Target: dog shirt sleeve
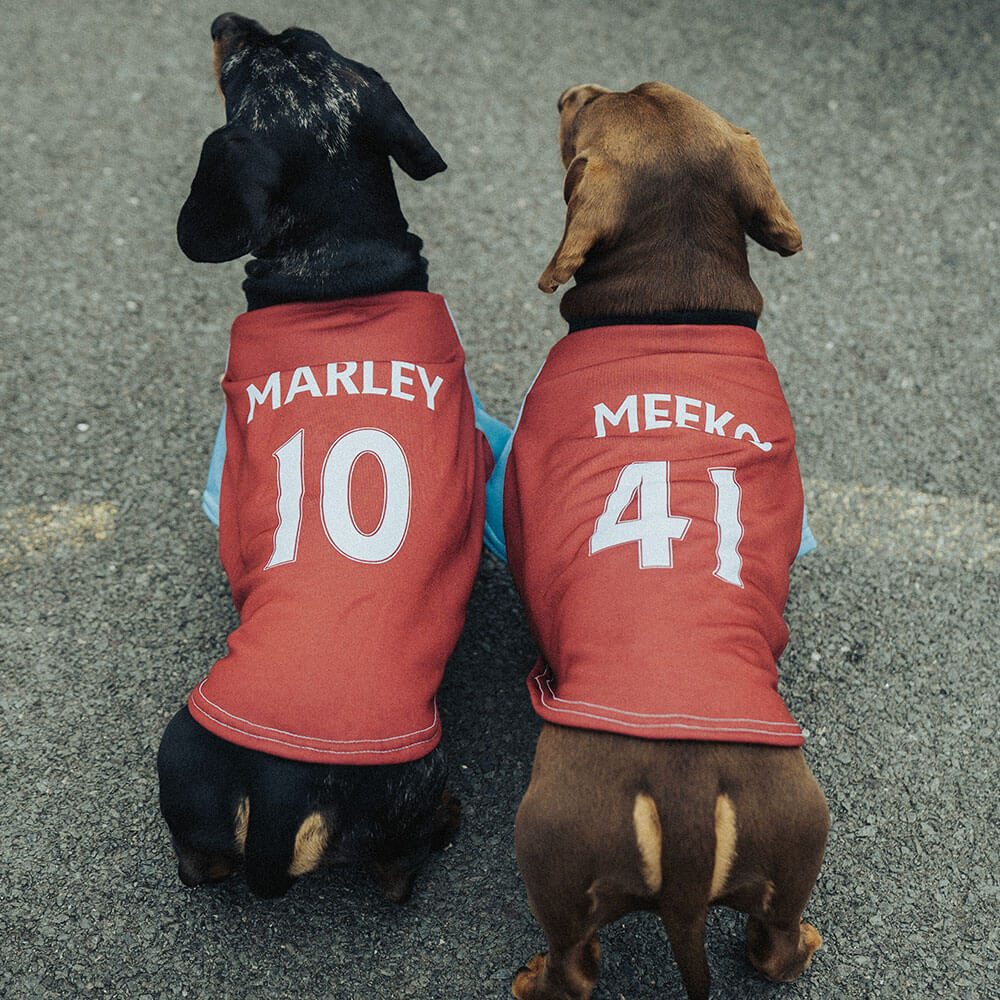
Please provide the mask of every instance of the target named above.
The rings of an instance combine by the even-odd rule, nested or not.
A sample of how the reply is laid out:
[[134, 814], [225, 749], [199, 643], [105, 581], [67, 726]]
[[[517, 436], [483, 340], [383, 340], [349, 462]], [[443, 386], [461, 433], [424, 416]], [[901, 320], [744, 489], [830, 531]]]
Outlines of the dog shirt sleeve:
[[202, 509], [204, 514], [217, 528], [219, 524], [219, 497], [221, 485], [222, 470], [225, 462], [226, 446], [225, 432], [226, 416], [224, 409], [214, 440], [205, 486], [202, 495]]

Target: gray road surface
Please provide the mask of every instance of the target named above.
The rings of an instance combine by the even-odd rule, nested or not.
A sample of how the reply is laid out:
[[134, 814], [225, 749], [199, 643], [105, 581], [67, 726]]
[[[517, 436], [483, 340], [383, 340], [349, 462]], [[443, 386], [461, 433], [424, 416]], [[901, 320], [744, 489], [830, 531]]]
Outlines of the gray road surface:
[[[726, 912], [712, 916], [708, 942], [719, 998], [998, 998], [998, 708], [1000, 521], [997, 264], [1000, 229], [997, 5], [991, 0], [791, 0], [672, 2], [344, 3], [293, 1], [245, 9], [276, 29], [295, 22], [322, 31], [337, 48], [382, 70], [451, 167], [424, 185], [400, 178], [401, 202], [431, 261], [432, 289], [446, 294], [467, 346], [472, 381], [489, 409], [509, 421], [562, 323], [534, 283], [560, 237], [563, 211], [554, 101], [565, 85], [594, 81], [617, 89], [655, 78], [683, 88], [759, 136], [778, 186], [803, 230], [807, 251], [786, 261], [753, 247], [752, 265], [768, 306], [760, 327], [793, 409], [817, 550], [794, 569], [782, 692], [809, 734], [807, 751], [834, 817], [827, 861], [808, 912], [826, 943], [800, 983], [776, 988], [758, 979], [744, 961], [740, 920]], [[533, 649], [505, 567], [487, 556], [440, 702], [466, 822], [453, 846], [426, 869], [409, 906], [383, 903], [368, 876], [347, 872], [311, 875], [277, 903], [254, 900], [240, 880], [191, 892], [178, 883], [156, 803], [154, 754], [164, 723], [217, 656], [235, 619], [199, 495], [222, 399], [218, 386], [230, 321], [242, 308], [240, 265], [194, 266], [177, 249], [172, 231], [204, 137], [223, 120], [211, 73], [207, 26], [223, 8], [196, 1], [5, 0], [0, 12], [0, 849], [0, 995], [11, 1000], [54, 998], [501, 998], [513, 972], [541, 943], [515, 870], [511, 827], [538, 728], [523, 685]], [[599, 1000], [681, 998], [680, 981], [656, 922], [637, 915], [607, 929]]]

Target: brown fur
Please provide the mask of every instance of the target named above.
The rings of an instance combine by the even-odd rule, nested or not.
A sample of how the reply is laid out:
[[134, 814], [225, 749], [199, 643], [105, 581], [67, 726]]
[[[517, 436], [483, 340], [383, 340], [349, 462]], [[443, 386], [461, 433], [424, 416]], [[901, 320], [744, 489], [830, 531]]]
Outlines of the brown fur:
[[563, 240], [538, 283], [543, 291], [552, 292], [575, 274], [578, 283], [564, 295], [561, 306], [564, 317], [645, 314], [671, 310], [729, 310], [762, 313], [763, 300], [749, 273], [744, 234], [785, 256], [802, 249], [801, 233], [774, 186], [757, 140], [682, 92], [662, 84], [648, 82], [627, 93], [613, 93], [592, 85], [570, 88], [560, 99], [560, 146], [567, 173], [563, 192], [568, 205]]
[[[633, 910], [650, 910], [662, 919], [690, 999], [707, 1000], [710, 980], [704, 948], [705, 919], [710, 904], [726, 905], [748, 914], [748, 959], [763, 975], [776, 980], [794, 979], [806, 968], [821, 937], [801, 916], [821, 865], [829, 822], [826, 803], [800, 749], [752, 744], [651, 740], [545, 724], [539, 738], [531, 780], [516, 819], [516, 851], [531, 906], [548, 940], [548, 952], [534, 957], [515, 979], [512, 992], [522, 1000], [588, 1000], [598, 976], [598, 929]], [[567, 320], [709, 309], [760, 314], [763, 300], [748, 271], [745, 235], [786, 256], [802, 249], [800, 232], [773, 184], [756, 140], [685, 94], [661, 84], [646, 83], [624, 94], [589, 85], [571, 88], [560, 97], [560, 146], [565, 167], [566, 225], [561, 243], [538, 283], [548, 293], [575, 275], [576, 285], [563, 296], [561, 310]], [[608, 669], [628, 671], [627, 662]]]

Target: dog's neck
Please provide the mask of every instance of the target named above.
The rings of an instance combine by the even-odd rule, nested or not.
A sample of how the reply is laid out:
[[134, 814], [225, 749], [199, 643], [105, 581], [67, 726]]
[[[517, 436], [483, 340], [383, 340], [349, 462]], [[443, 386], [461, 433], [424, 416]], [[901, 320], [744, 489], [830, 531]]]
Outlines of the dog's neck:
[[674, 326], [678, 325], [693, 326], [741, 326], [756, 330], [758, 318], [754, 313], [747, 311], [725, 310], [677, 310], [664, 312], [657, 311], [643, 314], [633, 313], [608, 313], [590, 316], [576, 316], [569, 320], [569, 333], [601, 327], [628, 326]]
[[319, 235], [309, 244], [295, 250], [257, 257], [246, 265], [247, 279], [242, 283], [249, 311], [275, 305], [307, 301], [330, 301], [367, 296], [395, 291], [426, 291], [428, 287], [427, 265], [420, 252], [423, 243], [416, 235], [408, 233], [397, 243], [371, 240], [364, 243], [348, 241], [332, 252], [330, 235]]
[[[388, 160], [384, 159], [361, 180], [348, 185], [333, 177], [325, 185], [310, 184], [300, 201], [293, 196], [274, 215], [279, 220], [269, 242], [257, 251], [246, 266], [247, 277], [243, 284], [248, 310], [301, 301], [331, 301], [399, 291], [426, 291], [428, 286], [427, 261], [421, 256], [422, 240], [410, 231], [400, 208]], [[325, 198], [317, 198], [317, 190], [325, 192]]]
[[575, 275], [575, 285], [566, 291], [561, 301], [560, 312], [573, 328], [593, 318], [610, 316], [641, 321], [650, 316], [684, 313], [725, 313], [758, 319], [763, 309], [763, 299], [749, 272], [746, 243], [742, 232], [719, 233], [713, 241], [700, 233], [697, 242], [663, 236], [662, 227], [633, 229], [611, 246], [593, 248]]

